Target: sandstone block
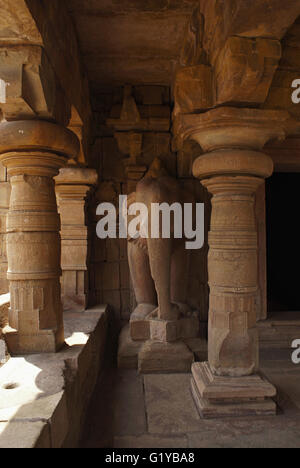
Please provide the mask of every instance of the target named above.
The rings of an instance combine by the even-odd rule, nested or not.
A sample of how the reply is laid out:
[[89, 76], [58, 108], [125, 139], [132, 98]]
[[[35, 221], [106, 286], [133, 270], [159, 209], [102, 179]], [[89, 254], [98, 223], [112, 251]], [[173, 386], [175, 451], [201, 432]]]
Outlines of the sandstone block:
[[150, 339], [154, 341], [165, 342], [173, 342], [177, 340], [177, 321], [168, 321], [156, 319], [152, 319], [154, 320], [150, 320]]
[[133, 341], [130, 335], [130, 329], [129, 324], [122, 329], [119, 337], [118, 352], [118, 367], [126, 369], [137, 369], [138, 365], [138, 354], [142, 347], [143, 343], [139, 341]]
[[276, 415], [276, 405], [272, 398], [276, 396], [276, 389], [263, 377], [257, 374], [240, 377], [220, 377], [213, 374], [208, 363], [195, 363], [192, 367], [192, 379], [191, 383], [193, 396], [200, 415], [204, 418], [224, 418], [224, 417]]
[[6, 85], [4, 102], [0, 105], [6, 120], [34, 118], [38, 117], [43, 118], [53, 119], [66, 126], [70, 118], [71, 109], [57, 81], [55, 73], [45, 53], [43, 48], [35, 46], [21, 46], [18, 45], [9, 47], [0, 47], [0, 67], [1, 69], [0, 78]]
[[175, 87], [174, 91], [175, 95], [175, 116], [179, 113], [192, 113], [196, 111], [208, 109], [213, 106], [213, 78], [211, 66], [201, 65], [196, 66], [183, 68], [177, 73], [175, 81]]
[[230, 37], [227, 41], [224, 48], [219, 57], [216, 67], [217, 93], [217, 104], [221, 104], [230, 102], [259, 103], [263, 103], [267, 96], [281, 56], [281, 45], [279, 41], [275, 40], [258, 38], [254, 39], [237, 37]]
[[149, 340], [143, 346], [138, 357], [138, 368], [140, 373], [148, 374], [159, 373], [185, 373], [190, 372], [191, 366], [194, 360], [193, 354], [184, 343], [179, 341], [172, 343], [166, 343]]

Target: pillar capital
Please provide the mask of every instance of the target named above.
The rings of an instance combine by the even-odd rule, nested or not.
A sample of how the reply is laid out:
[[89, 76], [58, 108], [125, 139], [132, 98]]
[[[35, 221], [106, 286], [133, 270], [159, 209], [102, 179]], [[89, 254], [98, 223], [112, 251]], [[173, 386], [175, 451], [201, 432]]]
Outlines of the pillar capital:
[[176, 117], [174, 123], [175, 144], [179, 149], [186, 139], [193, 139], [201, 146], [204, 152], [210, 152], [225, 149], [248, 149], [258, 151], [262, 150], [265, 144], [271, 140], [276, 139], [285, 139], [288, 134], [296, 133], [300, 128], [299, 124], [291, 118], [288, 112], [284, 111], [252, 109], [244, 108], [224, 107], [220, 107], [201, 114], [181, 114]]
[[224, 150], [207, 153], [197, 158], [193, 166], [193, 173], [195, 177], [201, 180], [222, 175], [231, 175], [238, 176], [249, 175], [262, 178], [264, 179], [272, 175], [274, 166], [271, 157], [261, 152], [248, 150], [236, 149], [231, 150]]
[[57, 174], [60, 168], [66, 164], [68, 158], [76, 159], [79, 151], [79, 141], [73, 132], [61, 126], [49, 122], [37, 120], [30, 120], [28, 121], [17, 121], [1, 123], [0, 128], [0, 159], [2, 163], [8, 170], [9, 175], [38, 175], [53, 176]]
[[82, 167], [70, 166], [68, 167], [60, 168], [59, 174], [55, 178], [56, 190], [56, 194], [60, 197], [64, 198], [79, 199], [84, 199], [91, 188], [91, 187], [96, 185], [98, 180], [98, 176], [96, 170]]

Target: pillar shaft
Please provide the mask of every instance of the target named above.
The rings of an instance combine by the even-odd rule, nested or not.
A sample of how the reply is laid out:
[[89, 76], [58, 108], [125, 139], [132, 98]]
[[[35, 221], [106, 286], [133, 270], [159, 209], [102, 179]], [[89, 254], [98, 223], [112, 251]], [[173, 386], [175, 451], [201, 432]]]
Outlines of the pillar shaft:
[[5, 331], [7, 342], [11, 353], [16, 354], [51, 352], [58, 350], [64, 343], [62, 308], [60, 297], [60, 222], [56, 203], [54, 177], [58, 172], [60, 167], [66, 164], [68, 156], [77, 154], [78, 143], [75, 136], [63, 128], [53, 124], [37, 121], [2, 123], [0, 129], [1, 142], [0, 149], [0, 159], [7, 168], [12, 188], [9, 211], [7, 218], [7, 237], [8, 279], [10, 283], [11, 305], [9, 316], [9, 326]]
[[256, 190], [263, 180], [255, 177], [235, 177], [223, 176], [206, 180], [202, 182], [213, 195], [212, 204], [211, 230], [209, 236], [209, 251], [208, 262], [210, 293], [209, 337], [209, 364], [214, 374], [235, 377], [253, 374], [258, 368], [258, 340], [256, 328], [256, 302], [258, 290], [257, 265], [257, 235], [254, 209], [255, 195]]
[[55, 178], [58, 207], [61, 219], [62, 257], [62, 296], [63, 306], [65, 310], [75, 310], [82, 313], [86, 308], [88, 301], [88, 278], [89, 244], [89, 232], [86, 217], [86, 200], [89, 192], [94, 184], [96, 185], [98, 178], [95, 170], [72, 166], [61, 170], [59, 175]]
[[273, 172], [273, 163], [270, 157], [261, 152], [264, 146], [271, 139], [282, 138], [294, 126], [287, 113], [252, 109], [238, 109], [225, 107], [212, 110], [201, 115], [181, 115], [175, 119], [174, 127], [178, 142], [191, 138], [199, 143], [204, 153], [194, 162], [193, 173], [212, 195], [212, 211], [209, 238], [208, 268], [210, 293], [208, 348], [208, 363], [195, 363], [192, 367], [192, 389], [195, 401], [202, 416], [208, 418], [244, 415], [267, 415], [276, 413], [276, 406], [272, 399], [276, 394], [276, 389], [259, 372], [259, 347], [256, 323], [258, 312], [258, 231], [255, 213], [255, 196], [258, 189]]

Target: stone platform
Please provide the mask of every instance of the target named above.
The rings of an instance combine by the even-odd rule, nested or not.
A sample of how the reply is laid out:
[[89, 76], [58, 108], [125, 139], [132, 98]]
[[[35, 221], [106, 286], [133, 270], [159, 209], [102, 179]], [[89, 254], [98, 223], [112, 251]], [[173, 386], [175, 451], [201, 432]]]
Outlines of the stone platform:
[[188, 449], [207, 448], [300, 448], [300, 365], [294, 365], [291, 361], [291, 354], [290, 350], [263, 350], [260, 357], [261, 369], [270, 381], [276, 385], [278, 392], [276, 399], [278, 413], [276, 417], [268, 416], [210, 419], [204, 419], [200, 417], [190, 390], [191, 374], [139, 375], [136, 370], [124, 369], [112, 370], [109, 378], [99, 380], [93, 403], [90, 408], [85, 431], [81, 444], [81, 448], [103, 448], [126, 449], [138, 448], [175, 449], [184, 448]]
[[208, 363], [203, 363], [195, 363], [192, 367], [192, 376], [191, 383], [193, 396], [200, 415], [204, 418], [218, 418], [244, 416], [264, 416], [275, 415], [277, 410], [276, 405], [272, 399], [276, 396], [276, 388], [271, 384], [262, 376], [257, 374], [244, 377], [230, 377], [214, 376]]
[[64, 314], [65, 336], [65, 347], [58, 353], [41, 354], [13, 357], [0, 369], [0, 448], [74, 448], [78, 443], [88, 405], [96, 384], [99, 371], [103, 363], [106, 342], [108, 322], [108, 315], [106, 306], [99, 306], [81, 313], [68, 312]]
[[267, 320], [261, 321], [258, 322], [258, 328], [260, 347], [262, 349], [287, 349], [291, 347], [292, 342], [300, 337], [300, 316], [299, 312], [288, 312], [270, 314]]
[[156, 340], [135, 341], [131, 338], [130, 329], [130, 325], [126, 325], [122, 330], [119, 337], [118, 358], [118, 367], [122, 369], [138, 369], [140, 373], [185, 373], [190, 372], [192, 363], [196, 360], [207, 360], [207, 341], [202, 338], [187, 338], [173, 342], [164, 342]]

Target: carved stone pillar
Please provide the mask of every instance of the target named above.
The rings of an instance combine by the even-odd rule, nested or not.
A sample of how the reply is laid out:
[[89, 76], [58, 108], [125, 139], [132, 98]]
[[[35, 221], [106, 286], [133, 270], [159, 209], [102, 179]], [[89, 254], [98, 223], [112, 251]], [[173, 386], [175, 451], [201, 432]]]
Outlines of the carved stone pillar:
[[7, 266], [6, 243], [6, 221], [9, 205], [10, 196], [11, 188], [10, 183], [7, 179], [6, 169], [0, 163], [0, 295], [8, 292], [9, 285], [7, 279]]
[[82, 312], [86, 309], [88, 300], [88, 230], [86, 218], [86, 198], [92, 186], [97, 183], [98, 178], [96, 170], [70, 166], [66, 168], [61, 169], [59, 175], [55, 178], [58, 207], [61, 218], [62, 260], [62, 296], [63, 306], [65, 310], [70, 309]]
[[66, 164], [68, 157], [76, 157], [79, 150], [79, 143], [75, 135], [63, 127], [43, 121], [17, 121], [0, 124], [0, 160], [7, 169], [12, 188], [9, 211], [7, 219], [7, 239], [8, 279], [10, 283], [11, 305], [9, 313], [9, 326], [4, 331], [10, 352], [14, 354], [25, 354], [57, 351], [64, 344], [64, 338], [61, 301], [60, 296], [60, 222], [56, 203], [54, 177], [62, 166]]
[[195, 139], [206, 153], [195, 161], [193, 169], [194, 176], [198, 178], [213, 196], [211, 226], [209, 237], [210, 250], [208, 264], [210, 292], [209, 329], [208, 343], [209, 353], [208, 363], [195, 363], [192, 368], [193, 375], [192, 384], [193, 393], [200, 412], [205, 417], [220, 417], [233, 415], [272, 414], [276, 413], [276, 404], [270, 399], [276, 395], [276, 389], [259, 374], [258, 337], [256, 327], [258, 287], [257, 247], [257, 225], [255, 217], [255, 194], [258, 188], [273, 171], [273, 163], [270, 157], [260, 151], [269, 139], [283, 138], [290, 124], [287, 113], [246, 109], [220, 108], [201, 115], [184, 116], [177, 124], [177, 130], [181, 129], [181, 135]]

